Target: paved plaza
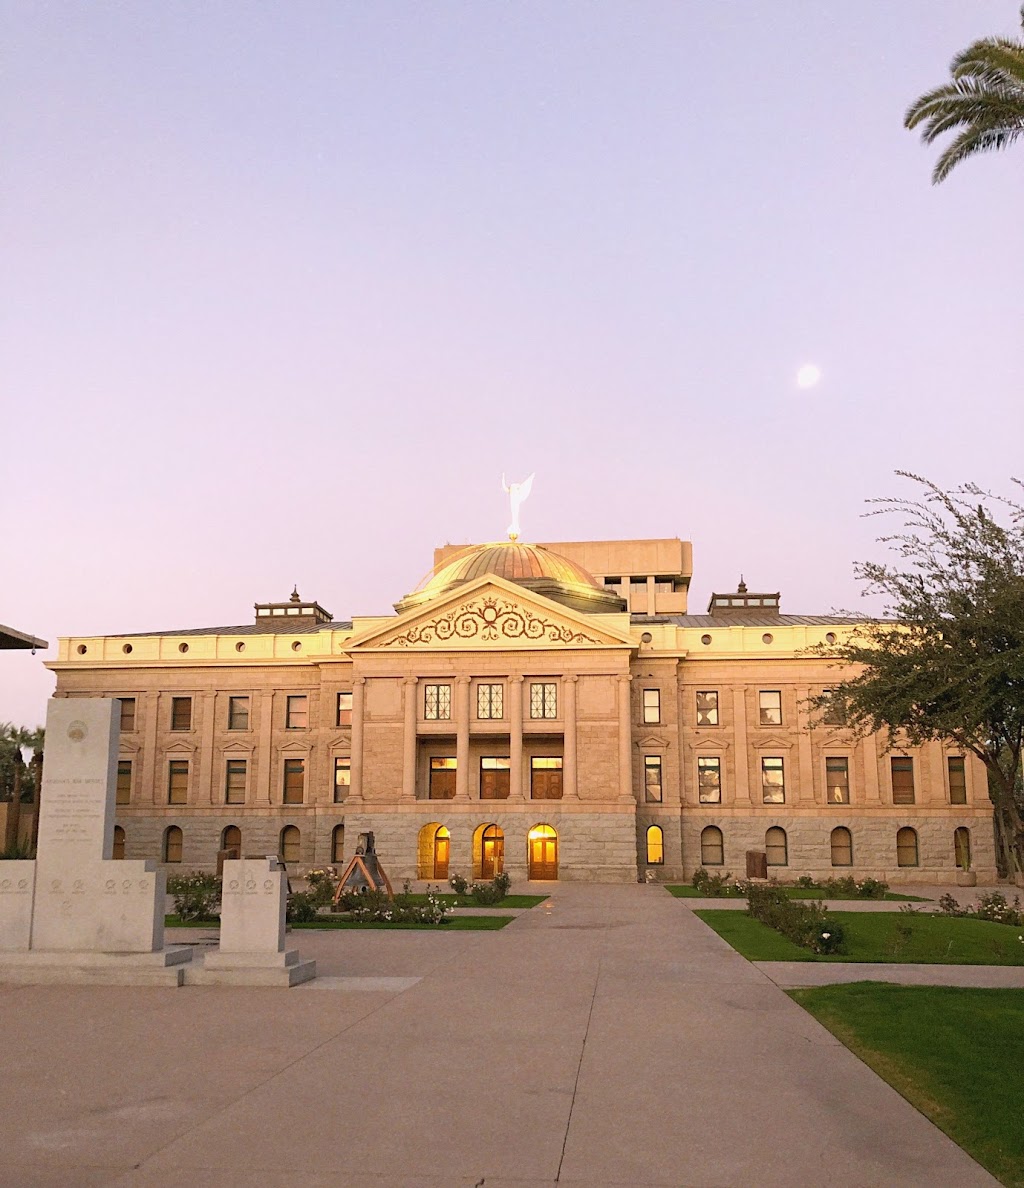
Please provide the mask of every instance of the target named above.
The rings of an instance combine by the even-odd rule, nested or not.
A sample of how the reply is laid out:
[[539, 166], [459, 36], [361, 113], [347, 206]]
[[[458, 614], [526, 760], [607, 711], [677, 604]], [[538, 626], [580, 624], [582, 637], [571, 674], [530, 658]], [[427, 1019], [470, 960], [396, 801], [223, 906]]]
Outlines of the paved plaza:
[[694, 916], [689, 905], [657, 887], [556, 885], [549, 900], [500, 932], [296, 931], [292, 943], [318, 962], [319, 980], [291, 990], [232, 988], [1, 987], [4, 1059], [0, 1065], [0, 1183], [21, 1186], [161, 1185], [293, 1187], [530, 1188], [559, 1184], [612, 1188], [760, 1185], [993, 1185], [994, 1180], [788, 998], [765, 972], [741, 958]]

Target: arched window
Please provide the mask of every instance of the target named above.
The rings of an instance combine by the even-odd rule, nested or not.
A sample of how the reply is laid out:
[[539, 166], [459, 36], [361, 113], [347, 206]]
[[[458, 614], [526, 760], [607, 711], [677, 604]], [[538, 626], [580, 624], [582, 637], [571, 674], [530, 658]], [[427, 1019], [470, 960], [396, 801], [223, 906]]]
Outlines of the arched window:
[[282, 860], [286, 863], [298, 863], [300, 855], [300, 830], [291, 824], [281, 829], [279, 850]]
[[183, 837], [182, 830], [176, 826], [170, 826], [165, 830], [163, 842], [163, 862], [168, 863], [180, 863], [182, 859]]
[[896, 836], [897, 850], [897, 863], [899, 867], [915, 867], [919, 865], [918, 848], [918, 837], [916, 831], [908, 826], [899, 829]]
[[836, 827], [831, 834], [831, 863], [833, 867], [853, 866], [853, 848], [851, 831], [845, 827]]
[[125, 832], [122, 826], [115, 825], [113, 835], [113, 840], [112, 859], [117, 860], [123, 860], [125, 856]]
[[240, 854], [241, 846], [241, 833], [239, 828], [235, 826], [228, 826], [222, 831], [221, 842], [221, 850], [236, 849]]
[[655, 825], [650, 825], [647, 830], [646, 839], [646, 847], [647, 855], [646, 860], [648, 865], [660, 865], [664, 863], [664, 853], [663, 832], [661, 828]]
[[957, 827], [954, 832], [954, 850], [956, 865], [965, 871], [970, 869], [971, 861], [971, 842], [969, 829], [965, 827]]
[[344, 825], [336, 825], [332, 832], [332, 845], [331, 849], [332, 859], [332, 863], [339, 864], [343, 862], [344, 854], [344, 842], [345, 832]]
[[724, 844], [722, 830], [715, 826], [707, 826], [701, 832], [701, 866], [724, 866]]
[[547, 824], [537, 824], [528, 832], [528, 876], [529, 880], [553, 881], [558, 879], [558, 840], [556, 830]]
[[785, 830], [779, 827], [772, 827], [767, 830], [765, 837], [765, 846], [768, 866], [788, 866], [788, 851], [787, 836]]

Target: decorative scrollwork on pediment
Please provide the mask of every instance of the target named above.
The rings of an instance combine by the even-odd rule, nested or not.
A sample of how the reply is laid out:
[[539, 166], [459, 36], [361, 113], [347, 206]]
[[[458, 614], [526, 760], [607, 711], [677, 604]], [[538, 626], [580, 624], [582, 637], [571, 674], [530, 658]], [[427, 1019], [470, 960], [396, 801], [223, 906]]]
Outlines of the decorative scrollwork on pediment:
[[428, 621], [417, 624], [386, 641], [382, 646], [404, 647], [470, 640], [499, 644], [502, 640], [524, 640], [568, 645], [577, 644], [600, 645], [603, 641], [571, 626], [542, 616], [512, 602], [488, 596], [480, 602], [458, 607]]

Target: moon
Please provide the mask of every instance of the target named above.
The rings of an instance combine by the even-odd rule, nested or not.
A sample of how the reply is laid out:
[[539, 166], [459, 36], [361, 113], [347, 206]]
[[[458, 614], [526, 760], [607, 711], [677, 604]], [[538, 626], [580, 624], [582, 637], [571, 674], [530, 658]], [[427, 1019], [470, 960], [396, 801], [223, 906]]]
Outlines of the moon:
[[822, 377], [821, 369], [815, 364], [811, 363], [805, 363], [798, 369], [796, 377], [797, 386], [803, 390], [808, 390], [816, 387]]

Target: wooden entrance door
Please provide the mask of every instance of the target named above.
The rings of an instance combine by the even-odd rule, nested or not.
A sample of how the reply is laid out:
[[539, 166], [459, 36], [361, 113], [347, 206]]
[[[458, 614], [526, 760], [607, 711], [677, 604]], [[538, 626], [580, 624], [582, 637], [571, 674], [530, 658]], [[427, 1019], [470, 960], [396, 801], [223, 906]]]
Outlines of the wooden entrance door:
[[450, 836], [448, 830], [443, 827], [436, 832], [434, 839], [434, 878], [440, 880], [448, 880], [449, 858]]
[[541, 881], [556, 881], [558, 877], [558, 859], [557, 836], [551, 827], [542, 827], [531, 831], [529, 842], [529, 879]]
[[561, 799], [563, 794], [563, 761], [561, 757], [536, 757], [531, 760], [531, 799]]
[[481, 870], [481, 879], [492, 879], [503, 872], [504, 838], [500, 830], [495, 826], [491, 826], [485, 831], [482, 841]]

